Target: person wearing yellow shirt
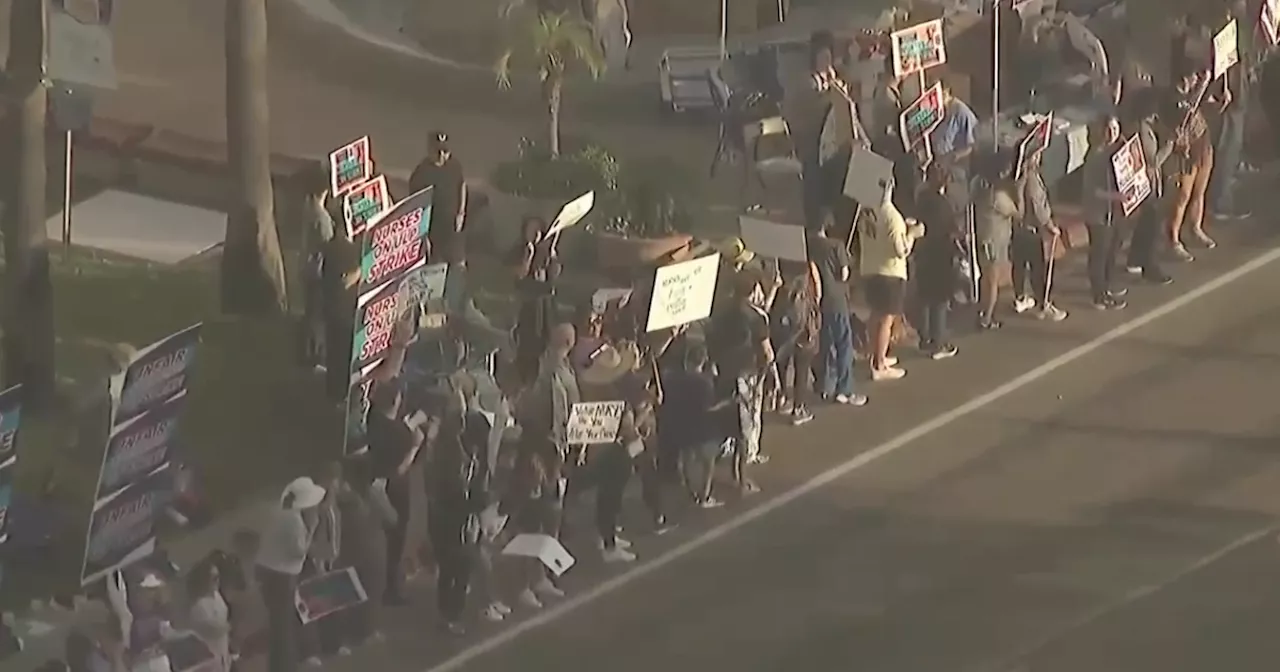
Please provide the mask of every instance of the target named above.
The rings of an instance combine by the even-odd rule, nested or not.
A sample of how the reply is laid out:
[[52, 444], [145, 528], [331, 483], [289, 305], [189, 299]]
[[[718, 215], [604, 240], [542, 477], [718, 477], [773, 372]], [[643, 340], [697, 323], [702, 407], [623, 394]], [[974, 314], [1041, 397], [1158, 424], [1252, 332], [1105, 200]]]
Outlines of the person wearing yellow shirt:
[[871, 313], [868, 336], [872, 346], [871, 357], [871, 374], [874, 381], [901, 379], [906, 373], [888, 353], [894, 321], [903, 315], [907, 277], [908, 259], [916, 241], [924, 236], [924, 225], [904, 217], [893, 203], [893, 183], [884, 183], [884, 194], [881, 204], [859, 223], [859, 233], [861, 241], [860, 264], [864, 285], [864, 291]]

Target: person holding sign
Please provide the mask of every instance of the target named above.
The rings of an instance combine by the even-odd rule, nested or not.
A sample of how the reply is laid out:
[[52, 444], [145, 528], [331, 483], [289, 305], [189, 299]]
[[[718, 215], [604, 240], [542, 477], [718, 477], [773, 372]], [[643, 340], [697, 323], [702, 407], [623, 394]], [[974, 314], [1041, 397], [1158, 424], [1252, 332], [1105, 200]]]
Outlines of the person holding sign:
[[298, 579], [304, 568], [314, 531], [318, 522], [316, 508], [325, 498], [326, 490], [307, 477], [300, 477], [289, 484], [282, 493], [278, 509], [272, 513], [262, 534], [256, 560], [256, 572], [267, 614], [269, 643], [268, 672], [291, 672], [296, 669], [302, 649], [303, 627], [295, 606]]
[[1120, 190], [1111, 159], [1120, 148], [1120, 127], [1117, 119], [1110, 117], [1099, 123], [1091, 132], [1091, 137], [1098, 137], [1098, 143], [1090, 152], [1082, 169], [1082, 204], [1089, 237], [1088, 264], [1089, 278], [1094, 307], [1100, 310], [1116, 310], [1126, 308], [1128, 303], [1122, 299], [1123, 291], [1116, 292], [1112, 283], [1120, 239], [1117, 230], [1116, 212], [1122, 207], [1124, 195]]
[[429, 135], [426, 157], [414, 168], [409, 181], [410, 193], [416, 193], [427, 188], [433, 188], [428, 239], [432, 253], [441, 255], [441, 262], [455, 256], [462, 248], [462, 232], [465, 224], [468, 202], [468, 193], [463, 167], [450, 150], [448, 135], [441, 131], [434, 131]]
[[[1234, 195], [1234, 182], [1242, 157], [1247, 109], [1249, 105], [1249, 77], [1244, 54], [1239, 54], [1240, 62], [1228, 68], [1224, 76], [1217, 80], [1210, 95], [1216, 106], [1215, 113], [1218, 119], [1214, 150], [1215, 160], [1208, 187], [1208, 204], [1213, 216], [1236, 219], [1248, 217], [1249, 213], [1237, 210]], [[1227, 24], [1245, 16], [1245, 2], [1238, 0], [1222, 12], [1221, 24]], [[1237, 25], [1248, 26], [1252, 21], [1240, 21]], [[1241, 41], [1250, 33], [1242, 30]]]
[[326, 382], [326, 390], [330, 399], [336, 402], [345, 402], [351, 381], [351, 365], [355, 316], [360, 276], [360, 250], [347, 234], [346, 227], [337, 227], [332, 237], [325, 243], [321, 253], [321, 287], [323, 295], [325, 330], [324, 343]]
[[411, 519], [411, 472], [424, 445], [438, 429], [438, 423], [427, 424], [428, 418], [420, 412], [407, 420], [402, 413], [403, 396], [399, 384], [394, 382], [374, 385], [371, 392], [367, 434], [370, 460], [374, 475], [394, 510], [396, 518], [387, 528], [387, 586], [384, 601], [393, 605], [407, 602], [403, 592], [404, 574], [401, 568]]
[[969, 192], [969, 180], [968, 169], [969, 159], [977, 143], [978, 118], [969, 105], [955, 96], [950, 86], [944, 82], [942, 88], [944, 113], [942, 121], [933, 130], [928, 137], [934, 160], [946, 170], [948, 175], [948, 192], [950, 200], [960, 213], [968, 206]]
[[1186, 249], [1182, 233], [1186, 223], [1190, 224], [1193, 236], [1207, 249], [1217, 245], [1203, 230], [1205, 215], [1207, 186], [1214, 164], [1213, 146], [1210, 137], [1208, 123], [1202, 108], [1203, 96], [1202, 79], [1209, 77], [1206, 71], [1186, 75], [1176, 87], [1177, 107], [1182, 113], [1174, 117], [1186, 120], [1178, 127], [1175, 142], [1175, 151], [1173, 155], [1173, 176], [1176, 190], [1173, 195], [1173, 202], [1165, 232], [1173, 254], [1181, 261], [1192, 261], [1195, 257]]
[[918, 328], [920, 350], [932, 359], [939, 360], [955, 356], [959, 351], [950, 341], [948, 328], [950, 305], [959, 286], [958, 263], [963, 257], [962, 246], [965, 234], [958, 224], [956, 213], [945, 197], [946, 174], [935, 165], [926, 170], [926, 178], [917, 197], [918, 216], [925, 224], [925, 234], [913, 248], [910, 264], [915, 283], [916, 298], [920, 304]]
[[1067, 318], [1067, 312], [1053, 304], [1051, 295], [1053, 286], [1053, 257], [1061, 232], [1053, 218], [1049, 195], [1041, 172], [1042, 148], [1028, 156], [1024, 168], [1025, 172], [1020, 182], [1022, 211], [1018, 226], [1014, 231], [1011, 247], [1012, 265], [1012, 282], [1015, 294], [1015, 311], [1022, 312], [1034, 309], [1036, 319], [1058, 322]]
[[882, 203], [859, 224], [859, 234], [861, 238], [860, 261], [864, 291], [871, 313], [868, 329], [868, 339], [871, 345], [871, 375], [873, 381], [897, 380], [905, 376], [907, 372], [897, 366], [898, 359], [889, 355], [894, 323], [903, 317], [908, 270], [908, 259], [917, 240], [925, 235], [925, 226], [916, 221], [904, 218], [893, 202], [894, 184], [885, 184]]
[[546, 235], [548, 224], [538, 216], [528, 216], [521, 224], [522, 237], [509, 254], [508, 260], [522, 300], [517, 317], [514, 332], [517, 366], [526, 383], [537, 377], [539, 362], [543, 354], [554, 309], [554, 280], [558, 277], [562, 267], [556, 256], [555, 239]]
[[810, 243], [810, 253], [819, 274], [819, 341], [821, 380], [820, 390], [823, 398], [838, 403], [860, 406], [867, 404], [867, 397], [856, 393], [854, 385], [854, 338], [848, 289], [852, 263], [847, 245], [840, 235], [836, 221], [828, 212], [823, 229]]
[[[985, 165], [975, 180], [977, 186], [974, 201], [974, 230], [980, 276], [977, 325], [980, 330], [997, 330], [1003, 325], [995, 316], [1002, 276], [1010, 262], [1010, 254], [1015, 222], [1023, 217], [1024, 208], [1022, 184], [1014, 181], [1011, 174], [1012, 167], [1003, 155], [994, 155], [989, 165]], [[1014, 302], [1016, 311], [1024, 312], [1031, 306]]]

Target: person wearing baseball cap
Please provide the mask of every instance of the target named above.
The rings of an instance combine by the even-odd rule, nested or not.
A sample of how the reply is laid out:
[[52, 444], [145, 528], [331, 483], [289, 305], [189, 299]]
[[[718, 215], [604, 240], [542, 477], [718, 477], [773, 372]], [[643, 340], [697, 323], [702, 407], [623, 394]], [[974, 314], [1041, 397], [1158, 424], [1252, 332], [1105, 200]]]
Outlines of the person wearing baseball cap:
[[263, 531], [256, 561], [256, 572], [267, 612], [269, 645], [268, 672], [292, 672], [297, 666], [301, 650], [302, 623], [296, 612], [294, 599], [299, 577], [303, 570], [317, 521], [316, 508], [325, 498], [326, 490], [309, 477], [299, 477], [287, 485], [281, 495], [278, 509], [272, 512]]
[[453, 263], [461, 260], [462, 238], [461, 234], [465, 221], [468, 199], [468, 194], [463, 167], [451, 152], [448, 134], [438, 130], [429, 134], [427, 144], [427, 155], [414, 169], [410, 178], [410, 191], [415, 193], [429, 187], [434, 189], [428, 238], [430, 245], [430, 254], [438, 261]]

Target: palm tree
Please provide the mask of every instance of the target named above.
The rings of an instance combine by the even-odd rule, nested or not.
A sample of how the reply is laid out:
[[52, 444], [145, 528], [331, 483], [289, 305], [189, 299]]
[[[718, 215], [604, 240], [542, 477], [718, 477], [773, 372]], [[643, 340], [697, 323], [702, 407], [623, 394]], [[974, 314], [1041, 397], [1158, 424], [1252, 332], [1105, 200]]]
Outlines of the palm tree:
[[6, 176], [9, 187], [3, 219], [6, 281], [3, 314], [3, 361], [6, 385], [23, 383], [27, 403], [34, 406], [51, 399], [54, 391], [54, 327], [45, 201], [46, 178], [45, 131], [48, 92], [43, 84], [47, 31], [46, 0], [11, 0], [8, 53], [5, 76], [10, 108], [5, 124], [9, 150], [13, 159]]
[[542, 99], [547, 113], [549, 154], [553, 159], [560, 156], [560, 118], [565, 77], [570, 63], [575, 61], [587, 68], [593, 78], [598, 78], [605, 68], [604, 57], [588, 24], [565, 13], [526, 12], [522, 14], [524, 23], [517, 34], [520, 43], [508, 49], [499, 60], [496, 70], [499, 85], [504, 88], [510, 88], [515, 60], [525, 61], [534, 71], [539, 81]]
[[228, 218], [221, 267], [222, 308], [227, 314], [264, 317], [283, 313], [287, 308], [285, 272], [274, 212], [270, 165], [269, 112], [267, 78], [267, 24], [265, 0], [226, 0], [225, 35], [226, 76], [226, 111], [229, 164], [236, 177]]

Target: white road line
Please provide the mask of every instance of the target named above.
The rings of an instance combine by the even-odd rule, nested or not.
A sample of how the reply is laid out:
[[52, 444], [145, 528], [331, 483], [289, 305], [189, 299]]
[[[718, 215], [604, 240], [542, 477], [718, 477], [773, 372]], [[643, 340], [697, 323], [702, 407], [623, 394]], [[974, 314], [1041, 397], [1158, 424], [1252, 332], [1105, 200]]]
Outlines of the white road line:
[[1119, 598], [1070, 621], [1020, 649], [997, 660], [970, 668], [974, 672], [1003, 672], [1011, 669], [1018, 670], [1031, 669], [1023, 667], [1014, 667], [1048, 646], [1072, 633], [1085, 628], [1140, 601], [1172, 586], [1238, 550], [1276, 533], [1280, 526], [1269, 526], [1238, 538], [1219, 549], [1194, 561], [1159, 583], [1142, 586], [1125, 593]]
[[1192, 303], [1280, 259], [1280, 247], [1269, 251], [1236, 268], [1201, 285], [1013, 379], [827, 471], [730, 519], [658, 557], [642, 563], [629, 572], [619, 575], [484, 640], [462, 650], [449, 659], [422, 672], [452, 672], [472, 661], [510, 643], [525, 634], [559, 619], [621, 588], [658, 571], [713, 542], [851, 473], [900, 450], [908, 445], [1037, 381], [1107, 345]]

